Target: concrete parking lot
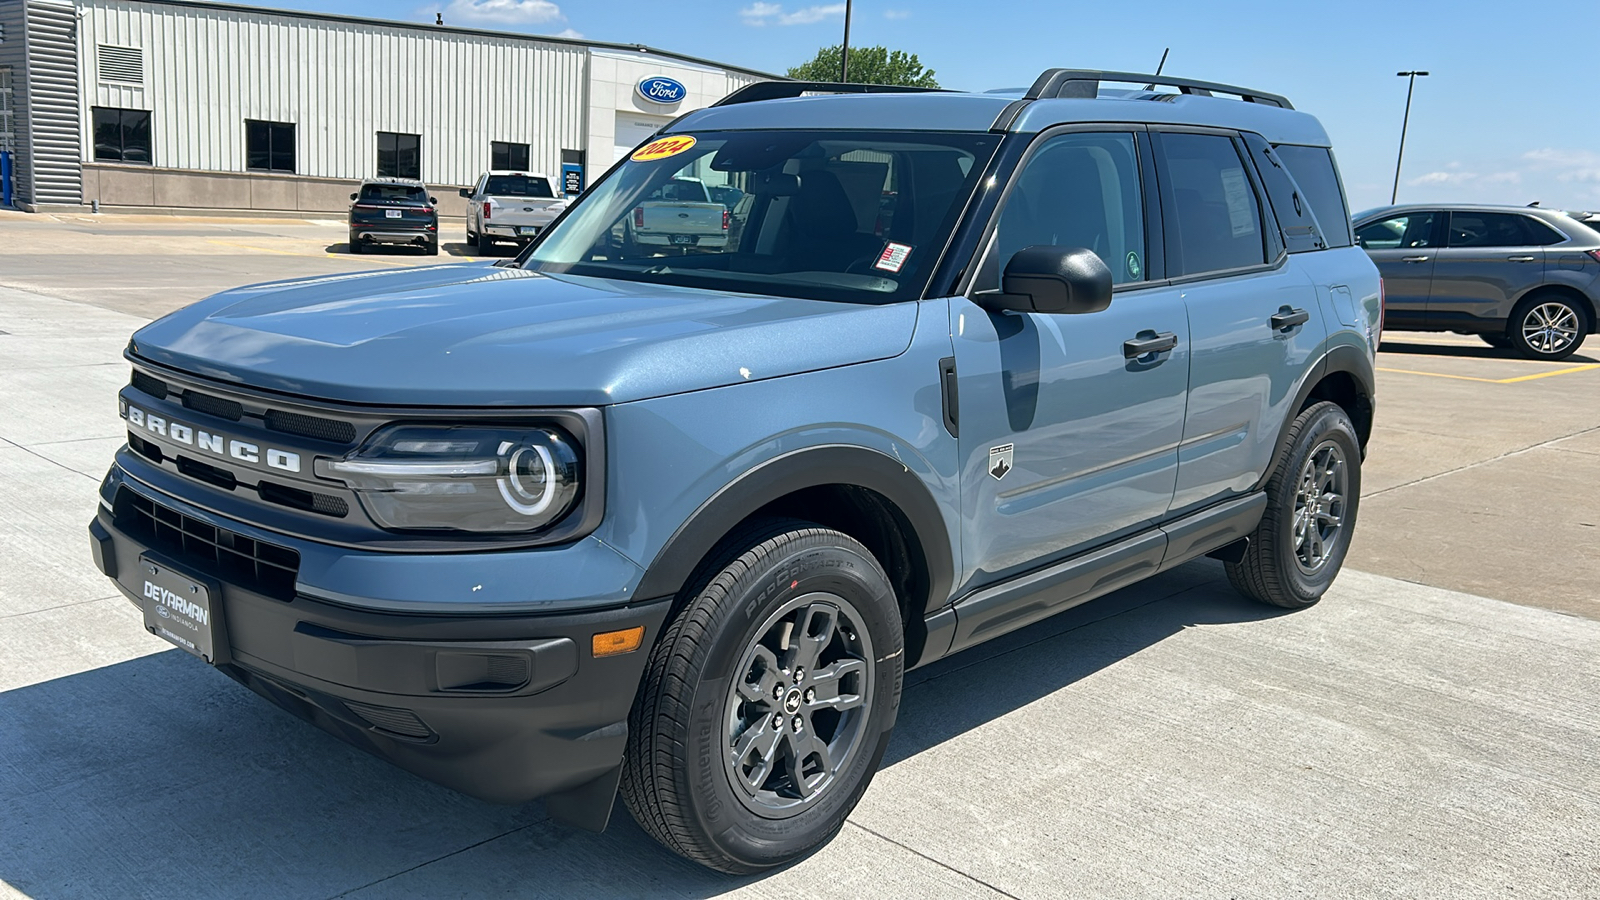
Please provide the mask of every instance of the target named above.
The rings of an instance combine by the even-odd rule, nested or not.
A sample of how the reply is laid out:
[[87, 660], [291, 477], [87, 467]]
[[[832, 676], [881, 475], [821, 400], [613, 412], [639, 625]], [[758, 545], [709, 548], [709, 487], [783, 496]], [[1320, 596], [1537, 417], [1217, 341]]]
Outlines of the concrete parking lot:
[[[1319, 606], [1289, 615], [1236, 598], [1213, 562], [1201, 561], [909, 675], [896, 736], [877, 780], [837, 840], [805, 862], [762, 878], [728, 879], [684, 863], [649, 841], [620, 808], [604, 836], [552, 825], [539, 805], [494, 808], [425, 783], [308, 728], [142, 630], [140, 616], [88, 562], [85, 533], [97, 483], [121, 437], [113, 397], [128, 375], [119, 351], [141, 322], [212, 292], [250, 281], [442, 261], [405, 252], [352, 258], [340, 222], [25, 215], [0, 212], [0, 735], [0, 897], [194, 896], [624, 896], [1403, 897], [1600, 897], [1600, 715], [1600, 531], [1600, 338], [1564, 364], [1529, 363], [1456, 335], [1390, 335], [1380, 356], [1380, 404], [1355, 545], [1343, 576]], [[447, 223], [443, 253], [464, 258], [460, 225]]]

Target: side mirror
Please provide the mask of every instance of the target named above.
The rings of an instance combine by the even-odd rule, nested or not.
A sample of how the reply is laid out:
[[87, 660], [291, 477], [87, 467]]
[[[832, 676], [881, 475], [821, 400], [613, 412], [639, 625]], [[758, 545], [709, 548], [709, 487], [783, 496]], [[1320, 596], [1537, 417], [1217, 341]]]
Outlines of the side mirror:
[[350, 193], [350, 200], [354, 201], [358, 199], [359, 193]]
[[470, 198], [472, 194], [471, 190], [467, 188], [459, 188], [459, 195], [464, 198]]
[[1109, 269], [1097, 254], [1088, 249], [1038, 245], [1017, 251], [1007, 264], [1002, 277], [1002, 291], [981, 293], [977, 299], [987, 308], [996, 311], [1032, 312], [1054, 314], [1078, 314], [1098, 312], [1108, 308], [1112, 298], [1113, 278]]
[[438, 203], [437, 197], [429, 197], [429, 203], [436, 206]]

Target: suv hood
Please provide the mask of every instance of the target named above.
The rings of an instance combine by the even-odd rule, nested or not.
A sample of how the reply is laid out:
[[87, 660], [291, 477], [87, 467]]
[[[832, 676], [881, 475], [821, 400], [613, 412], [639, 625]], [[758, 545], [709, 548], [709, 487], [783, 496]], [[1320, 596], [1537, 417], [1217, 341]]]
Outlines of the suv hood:
[[604, 405], [893, 357], [908, 348], [915, 326], [917, 303], [876, 306], [715, 292], [641, 283], [555, 276], [482, 264], [452, 264], [269, 283], [223, 292], [156, 321], [135, 333], [130, 350], [135, 357], [214, 379], [307, 397], [366, 404], [480, 407], [505, 406]]

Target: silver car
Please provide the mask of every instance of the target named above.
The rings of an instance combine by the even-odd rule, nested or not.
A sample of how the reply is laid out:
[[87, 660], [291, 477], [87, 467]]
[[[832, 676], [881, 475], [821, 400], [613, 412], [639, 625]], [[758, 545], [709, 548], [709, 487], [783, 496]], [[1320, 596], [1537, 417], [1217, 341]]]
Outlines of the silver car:
[[1448, 205], [1404, 205], [1384, 207], [1357, 214], [1353, 219], [1357, 243], [1365, 249], [1380, 269], [1386, 292], [1385, 329], [1456, 332], [1477, 335], [1494, 347], [1510, 348], [1531, 359], [1558, 360], [1572, 355], [1595, 328], [1600, 301], [1600, 233], [1560, 211], [1521, 207]]

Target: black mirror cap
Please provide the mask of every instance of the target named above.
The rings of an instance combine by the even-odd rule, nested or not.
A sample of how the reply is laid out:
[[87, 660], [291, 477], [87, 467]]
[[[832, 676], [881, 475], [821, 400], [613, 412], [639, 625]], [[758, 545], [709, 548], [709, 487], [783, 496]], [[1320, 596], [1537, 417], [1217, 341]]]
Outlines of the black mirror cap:
[[436, 206], [438, 203], [437, 197], [429, 197], [429, 203]]
[[459, 195], [464, 198], [470, 198], [472, 194], [471, 190], [467, 188], [459, 188]]
[[1006, 298], [1005, 307], [1009, 310], [1053, 314], [1078, 314], [1098, 312], [1107, 308], [1112, 300], [1113, 275], [1098, 254], [1084, 248], [1066, 248], [1048, 245], [1036, 245], [1017, 251], [1005, 267], [1002, 284]]
[[358, 193], [350, 193], [350, 198], [353, 202], [358, 199], [359, 195]]

